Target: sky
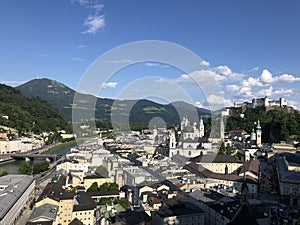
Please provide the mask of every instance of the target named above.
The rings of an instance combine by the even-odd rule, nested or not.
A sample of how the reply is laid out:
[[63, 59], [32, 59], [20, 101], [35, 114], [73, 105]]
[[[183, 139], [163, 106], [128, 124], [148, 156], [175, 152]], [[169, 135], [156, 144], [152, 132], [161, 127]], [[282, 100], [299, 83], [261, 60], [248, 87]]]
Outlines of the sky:
[[[97, 95], [109, 98], [135, 98], [142, 97], [164, 102], [184, 99], [183, 95], [199, 107], [207, 107], [208, 103], [219, 102], [227, 106], [239, 102], [267, 96], [273, 99], [287, 98], [289, 106], [300, 107], [300, 2], [296, 0], [287, 1], [271, 0], [253, 0], [249, 1], [231, 0], [226, 1], [202, 0], [154, 0], [148, 1], [132, 0], [128, 1], [117, 0], [0, 0], [0, 82], [14, 87], [36, 78], [47, 78], [56, 80], [77, 91], [90, 68], [101, 60], [102, 56], [118, 47], [146, 40], [153, 40], [176, 44], [180, 48], [184, 48], [199, 57], [199, 65], [186, 71], [176, 65], [153, 61], [134, 61], [122, 53], [104, 62], [109, 66], [114, 66], [121, 69], [112, 74], [102, 74], [101, 67], [98, 71], [98, 77], [88, 81], [92, 84], [98, 83], [99, 90]], [[156, 55], [184, 62], [183, 56], [173, 52], [155, 51]], [[218, 92], [211, 92], [206, 89], [218, 89]], [[140, 50], [141, 60], [144, 54]]]

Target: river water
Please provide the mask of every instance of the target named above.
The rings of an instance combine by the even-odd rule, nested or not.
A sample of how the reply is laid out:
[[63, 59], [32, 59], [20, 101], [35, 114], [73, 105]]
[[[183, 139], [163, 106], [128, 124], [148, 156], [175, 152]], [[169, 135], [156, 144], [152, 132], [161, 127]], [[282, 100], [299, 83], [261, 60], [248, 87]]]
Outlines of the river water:
[[[23, 160], [14, 160], [16, 161], [12, 161], [0, 164], [0, 173], [4, 171], [6, 171], [10, 174], [19, 174], [19, 168], [21, 168], [25, 161]], [[71, 151], [69, 150], [75, 146], [69, 146], [71, 147], [67, 147], [59, 149], [50, 153], [51, 154], [57, 154], [64, 155], [69, 152]]]

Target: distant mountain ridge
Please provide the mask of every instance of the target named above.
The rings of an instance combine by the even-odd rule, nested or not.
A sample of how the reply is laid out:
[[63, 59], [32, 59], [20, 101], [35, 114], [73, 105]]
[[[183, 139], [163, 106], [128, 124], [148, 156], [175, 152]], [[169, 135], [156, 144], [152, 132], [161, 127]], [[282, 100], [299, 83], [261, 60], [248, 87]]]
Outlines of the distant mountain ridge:
[[[36, 96], [47, 101], [56, 108], [59, 112], [63, 114], [66, 119], [72, 120], [72, 108], [74, 95], [77, 94], [87, 101], [96, 101], [95, 111], [96, 119], [101, 123], [107, 124], [111, 122], [112, 106], [118, 109], [118, 113], [122, 114], [122, 113], [126, 114], [126, 106], [134, 104], [133, 105], [128, 116], [131, 124], [140, 125], [148, 124], [150, 120], [156, 117], [162, 118], [168, 125], [180, 125], [180, 119], [177, 110], [183, 111], [188, 115], [191, 111], [195, 111], [199, 114], [197, 116], [210, 114], [210, 111], [206, 109], [201, 109], [184, 102], [176, 102], [164, 105], [148, 100], [143, 99], [141, 100], [116, 100], [105, 98], [96, 98], [95, 96], [82, 94], [78, 93], [72, 89], [59, 82], [45, 78], [40, 79], [35, 79], [16, 87], [24, 96], [34, 97]], [[81, 107], [83, 111], [85, 107], [84, 103]]]

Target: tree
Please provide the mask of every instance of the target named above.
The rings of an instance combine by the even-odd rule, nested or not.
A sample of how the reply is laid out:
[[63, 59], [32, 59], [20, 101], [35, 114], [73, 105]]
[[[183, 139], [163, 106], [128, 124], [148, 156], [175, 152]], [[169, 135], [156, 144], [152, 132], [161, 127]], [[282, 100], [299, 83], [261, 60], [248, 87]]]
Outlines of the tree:
[[100, 192], [108, 192], [109, 190], [109, 183], [105, 182], [107, 183], [105, 183], [101, 185], [100, 184], [99, 191]]
[[218, 154], [225, 154], [226, 150], [226, 148], [224, 143], [222, 140], [222, 142], [219, 149]]
[[109, 186], [109, 191], [119, 191], [119, 185], [115, 183], [110, 183]]
[[0, 177], [8, 175], [8, 172], [7, 171], [3, 171], [0, 173]]
[[72, 187], [71, 192], [75, 194], [77, 193], [77, 188], [76, 187]]
[[98, 202], [99, 205], [110, 205], [111, 203], [112, 202], [110, 198], [109, 198], [103, 197], [105, 198], [100, 198], [100, 200]]
[[97, 182], [94, 182], [87, 190], [87, 192], [97, 192], [98, 190], [98, 186]]
[[19, 170], [20, 173], [23, 174], [31, 174], [32, 172], [32, 166], [27, 162], [25, 162], [21, 168]]
[[120, 199], [116, 199], [114, 202], [114, 204], [119, 204], [120, 205], [125, 209], [129, 208], [129, 204], [127, 200]]
[[229, 143], [228, 142], [225, 150], [226, 155], [231, 155], [233, 150]]

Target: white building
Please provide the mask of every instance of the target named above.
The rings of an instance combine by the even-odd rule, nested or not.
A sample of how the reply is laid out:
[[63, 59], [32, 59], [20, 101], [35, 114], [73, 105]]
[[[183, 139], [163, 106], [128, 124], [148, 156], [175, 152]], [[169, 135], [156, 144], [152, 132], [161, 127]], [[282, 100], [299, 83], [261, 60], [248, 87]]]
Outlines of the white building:
[[32, 176], [24, 175], [7, 175], [0, 178], [0, 225], [10, 225], [15, 224], [22, 211], [29, 201], [33, 198], [35, 186], [35, 181]]

